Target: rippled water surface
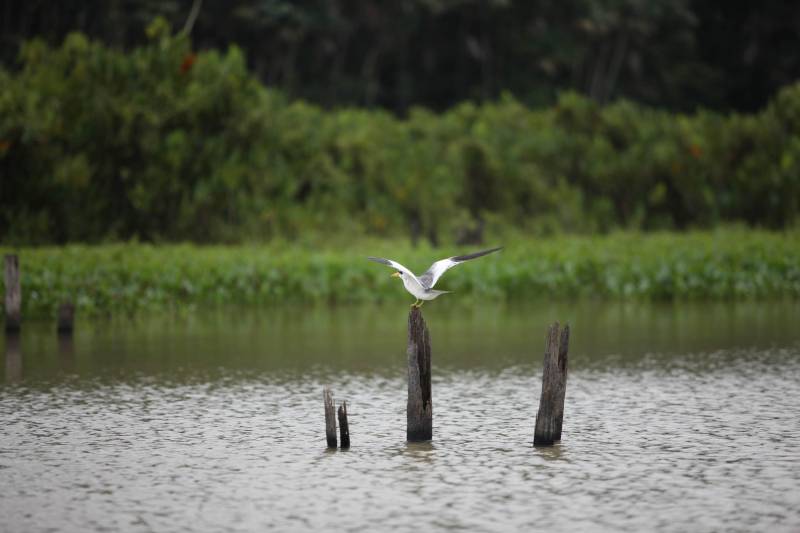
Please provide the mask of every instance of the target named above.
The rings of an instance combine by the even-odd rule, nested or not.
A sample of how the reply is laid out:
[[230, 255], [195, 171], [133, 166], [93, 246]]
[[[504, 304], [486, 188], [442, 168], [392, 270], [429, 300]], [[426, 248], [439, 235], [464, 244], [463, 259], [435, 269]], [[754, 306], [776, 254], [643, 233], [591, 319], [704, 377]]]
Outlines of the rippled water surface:
[[[582, 303], [526, 307], [423, 307], [433, 341], [434, 441], [422, 444], [405, 443], [405, 308], [389, 307], [257, 311], [234, 309], [146, 319], [79, 322], [73, 340], [57, 340], [51, 324], [26, 323], [22, 338], [3, 340], [5, 356], [0, 387], [0, 531], [309, 531], [330, 530], [609, 531], [799, 531], [800, 527], [800, 310], [799, 304], [671, 305], [609, 305]], [[545, 326], [556, 318], [571, 322], [572, 335], [563, 442], [552, 448], [532, 448], [531, 443], [540, 387]], [[321, 395], [323, 385], [331, 385], [337, 400], [348, 399], [352, 449], [326, 450]]]

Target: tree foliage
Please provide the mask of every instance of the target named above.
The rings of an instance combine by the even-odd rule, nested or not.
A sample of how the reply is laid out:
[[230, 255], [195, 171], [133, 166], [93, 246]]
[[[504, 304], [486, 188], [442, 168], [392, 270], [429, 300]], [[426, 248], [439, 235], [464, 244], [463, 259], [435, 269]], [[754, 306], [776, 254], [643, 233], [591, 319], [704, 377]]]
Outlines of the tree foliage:
[[[61, 0], [57, 2], [0, 0], [0, 33], [4, 38], [0, 61], [12, 66], [20, 43], [38, 36], [56, 44], [72, 31], [80, 31], [115, 48], [124, 50], [143, 44], [145, 26], [156, 16], [166, 17], [174, 27], [189, 30], [198, 48], [224, 49], [234, 42], [245, 51], [250, 67], [260, 80], [287, 93], [326, 106], [347, 105], [380, 106], [402, 114], [415, 104], [442, 110], [465, 100], [494, 100], [505, 90], [527, 105], [551, 105], [562, 90], [574, 90], [602, 104], [620, 97], [674, 110], [691, 111], [700, 106], [722, 110], [752, 111], [762, 106], [780, 87], [794, 81], [800, 69], [800, 2], [711, 2], [700, 0], [417, 0], [382, 2], [372, 0], [233, 0], [217, 2], [194, 0]], [[190, 12], [201, 3], [198, 17], [189, 29]]]
[[574, 92], [562, 93], [554, 106], [534, 111], [510, 95], [481, 105], [465, 102], [439, 114], [415, 106], [402, 120], [386, 111], [349, 108], [329, 111], [262, 86], [249, 72], [241, 49], [195, 52], [185, 34], [173, 35], [161, 18], [148, 27], [149, 43], [124, 53], [74, 32], [56, 49], [36, 40], [24, 45], [20, 70], [0, 73], [0, 239], [9, 242], [63, 242], [129, 239], [209, 242], [362, 235], [423, 237], [435, 244], [480, 242], [484, 234], [514, 230], [533, 233], [607, 231], [615, 228], [674, 229], [709, 226], [736, 220], [755, 226], [782, 228], [796, 223], [800, 207], [800, 85], [787, 86], [761, 111], [754, 114], [724, 114], [708, 111], [677, 115], [621, 99], [605, 106]]

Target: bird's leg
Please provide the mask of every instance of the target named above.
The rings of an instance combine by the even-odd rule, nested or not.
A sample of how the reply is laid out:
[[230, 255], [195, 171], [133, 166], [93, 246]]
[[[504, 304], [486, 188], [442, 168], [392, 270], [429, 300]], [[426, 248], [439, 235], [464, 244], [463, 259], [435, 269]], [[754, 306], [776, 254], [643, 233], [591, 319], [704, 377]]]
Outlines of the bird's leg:
[[410, 306], [413, 308], [418, 308], [420, 304], [420, 300], [417, 298], [415, 302]]
[[417, 306], [418, 309], [424, 304], [424, 300], [420, 300], [418, 305]]

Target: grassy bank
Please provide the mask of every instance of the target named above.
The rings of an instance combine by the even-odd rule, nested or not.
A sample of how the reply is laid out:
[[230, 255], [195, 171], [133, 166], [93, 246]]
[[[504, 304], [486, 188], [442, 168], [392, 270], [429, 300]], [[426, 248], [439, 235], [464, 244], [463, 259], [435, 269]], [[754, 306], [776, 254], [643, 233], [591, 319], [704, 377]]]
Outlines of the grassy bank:
[[[118, 244], [113, 245], [2, 249], [2, 253], [18, 252], [21, 260], [24, 310], [27, 316], [51, 316], [61, 299], [72, 298], [83, 315], [134, 312], [145, 309], [167, 309], [219, 303], [271, 305], [290, 302], [339, 303], [391, 300], [412, 301], [386, 267], [364, 260], [367, 255], [391, 256], [418, 273], [427, 268], [433, 259], [466, 251], [462, 249], [412, 248], [404, 242], [363, 241], [342, 249], [312, 249], [277, 243], [263, 246], [218, 246]], [[741, 299], [800, 298], [800, 234], [726, 230], [685, 234], [618, 234], [600, 237], [560, 237], [543, 240], [518, 240], [507, 243], [504, 251], [450, 271], [440, 283], [441, 288], [456, 291], [460, 299], [518, 300], [543, 298], [672, 299]]]

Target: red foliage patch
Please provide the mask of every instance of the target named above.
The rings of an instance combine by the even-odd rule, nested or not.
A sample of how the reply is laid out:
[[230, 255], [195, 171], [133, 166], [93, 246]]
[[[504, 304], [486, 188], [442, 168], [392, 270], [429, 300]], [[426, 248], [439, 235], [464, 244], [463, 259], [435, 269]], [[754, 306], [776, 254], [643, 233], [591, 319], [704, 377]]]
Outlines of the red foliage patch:
[[196, 60], [196, 54], [192, 53], [188, 53], [184, 58], [182, 62], [180, 68], [180, 73], [185, 74], [190, 70], [194, 64]]

